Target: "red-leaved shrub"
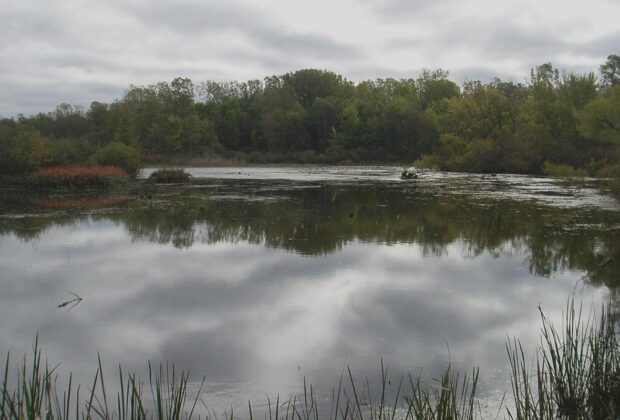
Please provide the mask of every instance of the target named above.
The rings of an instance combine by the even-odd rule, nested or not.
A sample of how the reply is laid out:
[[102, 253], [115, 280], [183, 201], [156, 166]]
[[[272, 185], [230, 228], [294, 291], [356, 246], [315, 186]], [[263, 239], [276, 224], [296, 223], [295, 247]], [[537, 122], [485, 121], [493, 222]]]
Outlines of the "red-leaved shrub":
[[33, 185], [39, 187], [82, 187], [89, 186], [104, 187], [113, 185], [122, 182], [127, 182], [129, 178], [125, 170], [119, 167], [111, 166], [89, 166], [70, 165], [66, 166], [59, 166], [39, 168], [31, 174], [30, 179]]

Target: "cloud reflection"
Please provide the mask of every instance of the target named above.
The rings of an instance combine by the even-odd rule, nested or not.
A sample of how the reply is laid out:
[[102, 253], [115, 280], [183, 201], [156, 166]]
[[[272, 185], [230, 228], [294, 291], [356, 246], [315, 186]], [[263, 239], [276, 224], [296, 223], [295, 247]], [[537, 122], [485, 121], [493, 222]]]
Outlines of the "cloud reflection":
[[[505, 376], [496, 372], [506, 366], [504, 343], [507, 335], [520, 337], [527, 349], [538, 343], [538, 304], [553, 318], [559, 317], [577, 283], [577, 294], [587, 304], [600, 301], [606, 292], [577, 282], [598, 261], [616, 254], [613, 233], [596, 227], [595, 219], [606, 220], [612, 213], [543, 208], [524, 203], [467, 201], [461, 197], [435, 196], [395, 188], [336, 186], [309, 189], [264, 191], [248, 201], [212, 198], [239, 191], [224, 183], [224, 191], [213, 188], [203, 195], [190, 191], [188, 196], [170, 194], [170, 207], [131, 202], [120, 208], [70, 216], [70, 212], [48, 213], [40, 209], [24, 220], [5, 217], [0, 220], [0, 350], [20, 354], [30, 348], [36, 331], [51, 363], [60, 361], [82, 381], [91, 380], [98, 351], [108, 363], [143, 372], [146, 361], [171, 361], [218, 385], [223, 409], [233, 402], [245, 407], [247, 395], [289, 394], [306, 374], [325, 394], [332, 390], [344, 362], [350, 363], [358, 377], [376, 376], [381, 356], [395, 373], [423, 368], [433, 374], [450, 360], [459, 367], [481, 366], [486, 389], [504, 386]], [[77, 293], [85, 300], [69, 313], [56, 306], [67, 298], [66, 290]], [[579, 217], [589, 221], [589, 227], [565, 231]], [[261, 200], [260, 194], [270, 194], [271, 200]]]

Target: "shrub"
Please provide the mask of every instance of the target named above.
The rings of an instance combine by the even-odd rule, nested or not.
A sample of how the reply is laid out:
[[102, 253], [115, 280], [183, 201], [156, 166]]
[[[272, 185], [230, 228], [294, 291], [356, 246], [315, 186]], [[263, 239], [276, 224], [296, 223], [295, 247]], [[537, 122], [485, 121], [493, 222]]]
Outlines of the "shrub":
[[87, 161], [87, 159], [91, 152], [86, 142], [78, 139], [57, 139], [49, 142], [49, 155], [48, 160], [45, 166], [68, 165], [83, 163]]
[[606, 165], [604, 166], [596, 172], [597, 177], [608, 178], [620, 178], [620, 164], [615, 164], [617, 165]]
[[435, 155], [423, 155], [420, 159], [416, 160], [412, 165], [417, 168], [428, 169], [440, 169], [440, 159]]
[[545, 161], [542, 168], [543, 174], [554, 177], [583, 177], [588, 175], [586, 171], [582, 169], [575, 168], [569, 165], [565, 164], [556, 164], [549, 161]]
[[45, 164], [49, 161], [50, 149], [50, 141], [39, 133], [27, 127], [19, 126], [17, 127], [0, 129], [0, 173], [14, 175], [27, 173], [32, 170]]
[[189, 173], [182, 169], [159, 169], [151, 174], [148, 179], [152, 182], [161, 183], [190, 183], [192, 177]]
[[129, 178], [125, 170], [119, 167], [111, 166], [85, 166], [74, 165], [70, 166], [62, 166], [46, 167], [35, 170], [29, 177], [30, 182], [34, 187], [45, 188], [70, 187], [109, 187], [114, 185], [123, 184], [127, 182]]
[[109, 144], [95, 153], [91, 159], [97, 164], [102, 165], [116, 166], [122, 168], [130, 175], [135, 177], [140, 169], [140, 160], [139, 155], [136, 149], [123, 143], [114, 142]]
[[303, 164], [318, 163], [320, 162], [320, 155], [317, 155], [315, 151], [313, 150], [306, 150], [295, 153], [294, 158], [294, 160]]
[[475, 139], [467, 144], [466, 151], [462, 157], [463, 159], [463, 164], [467, 171], [484, 173], [497, 172], [501, 172], [500, 160], [501, 162], [500, 150], [498, 146], [493, 140], [487, 139]]

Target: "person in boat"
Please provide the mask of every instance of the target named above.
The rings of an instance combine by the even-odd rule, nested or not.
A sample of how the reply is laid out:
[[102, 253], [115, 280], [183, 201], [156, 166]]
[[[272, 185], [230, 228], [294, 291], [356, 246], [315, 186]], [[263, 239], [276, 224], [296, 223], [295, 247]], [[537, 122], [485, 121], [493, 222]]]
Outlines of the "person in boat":
[[419, 174], [415, 172], [413, 168], [407, 168], [409, 169], [404, 169], [404, 170], [401, 175], [401, 179], [417, 179], [419, 178]]

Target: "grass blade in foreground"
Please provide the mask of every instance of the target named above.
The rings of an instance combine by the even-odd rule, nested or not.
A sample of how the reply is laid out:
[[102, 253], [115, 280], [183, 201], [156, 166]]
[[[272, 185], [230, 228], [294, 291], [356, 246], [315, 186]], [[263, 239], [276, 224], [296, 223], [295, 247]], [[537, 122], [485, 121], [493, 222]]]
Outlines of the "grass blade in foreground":
[[[620, 351], [617, 320], [608, 305], [598, 318], [592, 314], [584, 320], [581, 309], [577, 310], [573, 302], [569, 302], [562, 329], [557, 329], [541, 310], [542, 326], [540, 347], [530, 362], [518, 340], [508, 340], [506, 344], [511, 370], [511, 388], [514, 404], [506, 413], [509, 418], [520, 420], [539, 419], [617, 419], [620, 415]], [[65, 388], [59, 388], [55, 370], [42, 365], [38, 337], [34, 343], [32, 359], [24, 357], [18, 369], [15, 383], [11, 383], [9, 356], [5, 361], [0, 392], [0, 420], [42, 419], [69, 420], [71, 403], [75, 406], [75, 419], [140, 419], [175, 420], [195, 418], [197, 402], [202, 400], [203, 378], [194, 397], [188, 394], [189, 372], [178, 373], [173, 366], [154, 368], [149, 364], [148, 386], [151, 392], [145, 395], [143, 383], [133, 374], [124, 374], [120, 365], [118, 370], [120, 390], [116, 397], [110, 394], [103, 376], [102, 362], [99, 358], [94, 380], [85, 400], [80, 400], [80, 385], [73, 394], [72, 374]], [[312, 386], [304, 383], [304, 394], [292, 396], [282, 404], [277, 396], [274, 419], [270, 399], [268, 403], [269, 412], [257, 417], [281, 420], [357, 419], [378, 420], [392, 419], [467, 420], [482, 418], [478, 400], [479, 370], [474, 368], [471, 375], [463, 375], [449, 365], [435, 384], [423, 384], [420, 374], [416, 379], [409, 374], [410, 391], [402, 391], [402, 377], [395, 396], [391, 402], [387, 392], [388, 372], [382, 361], [379, 394], [373, 399], [367, 379], [368, 396], [359, 395], [351, 370], [347, 367], [349, 384], [343, 382], [344, 370], [331, 398], [331, 408], [319, 407], [319, 399]], [[256, 417], [252, 405], [248, 402], [249, 418]], [[232, 408], [224, 418], [234, 419]], [[207, 413], [206, 418], [218, 418]]]

